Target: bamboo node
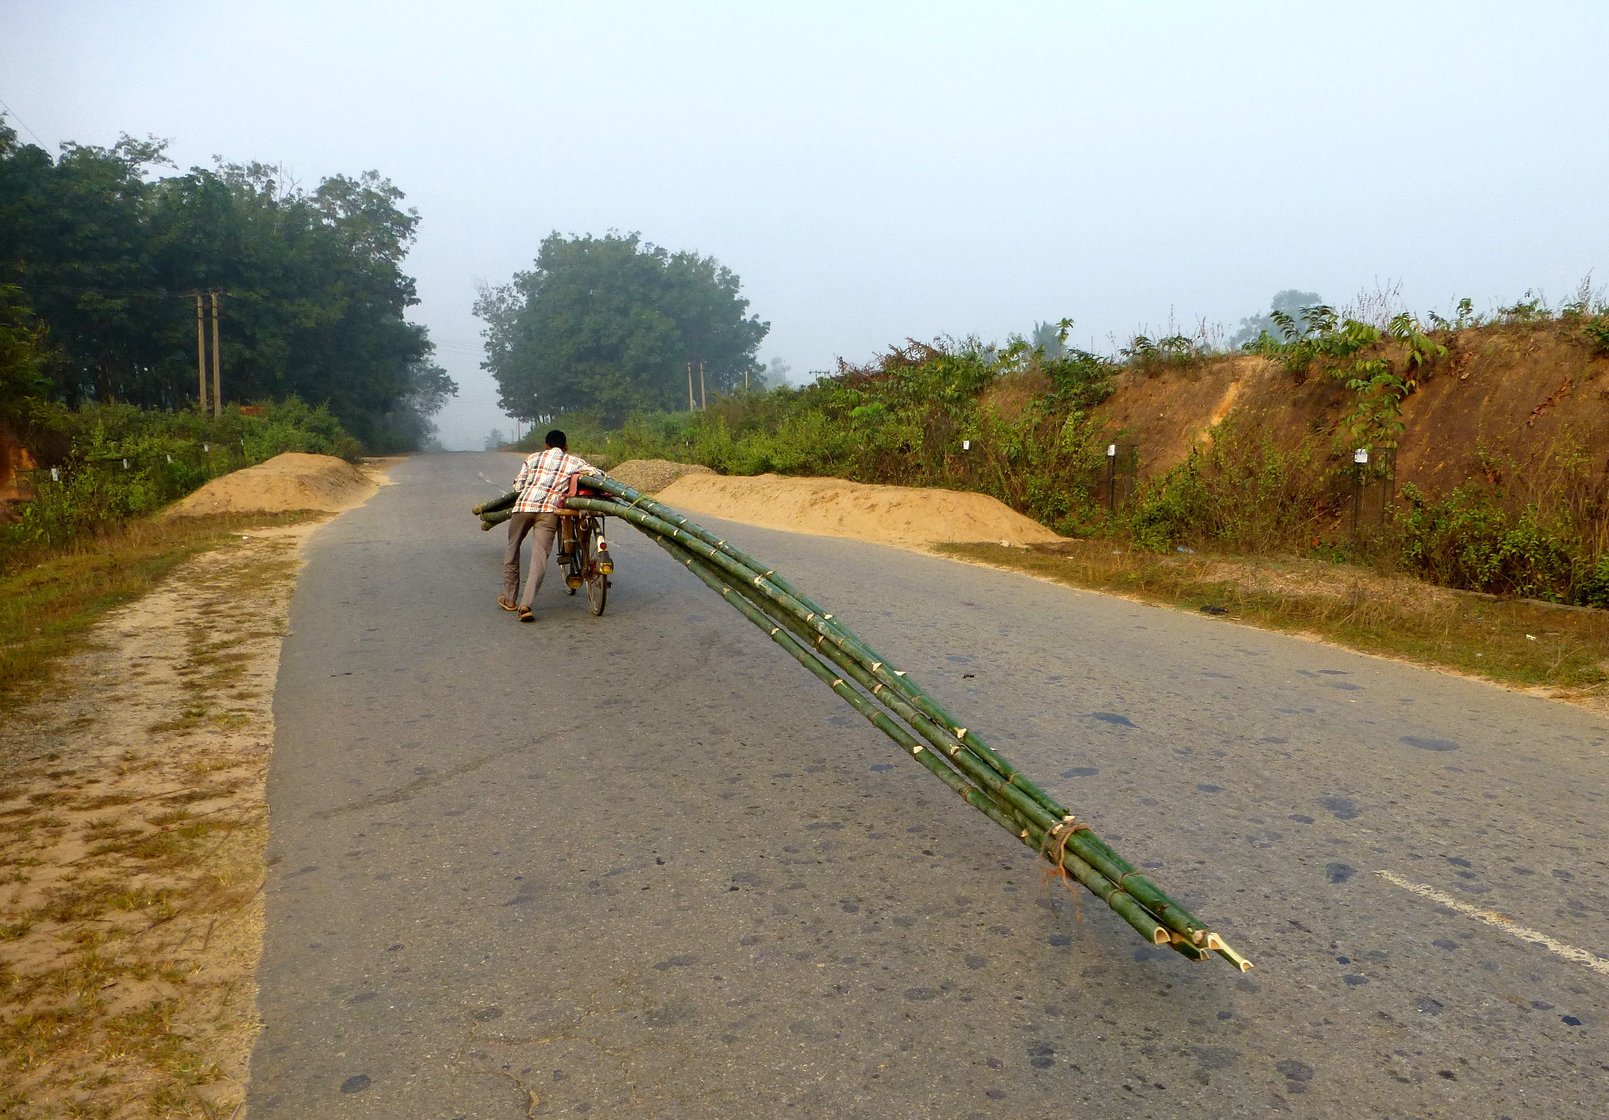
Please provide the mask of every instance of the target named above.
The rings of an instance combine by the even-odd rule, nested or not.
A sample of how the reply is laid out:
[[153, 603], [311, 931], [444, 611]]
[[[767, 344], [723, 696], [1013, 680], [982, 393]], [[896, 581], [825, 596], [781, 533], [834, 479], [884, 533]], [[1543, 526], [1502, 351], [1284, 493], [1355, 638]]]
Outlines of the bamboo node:
[[964, 740], [967, 733], [967, 728], [963, 727], [958, 727], [953, 730], [955, 735], [958, 740]]
[[923, 745], [918, 744], [912, 749], [913, 756], [920, 753], [924, 750]]

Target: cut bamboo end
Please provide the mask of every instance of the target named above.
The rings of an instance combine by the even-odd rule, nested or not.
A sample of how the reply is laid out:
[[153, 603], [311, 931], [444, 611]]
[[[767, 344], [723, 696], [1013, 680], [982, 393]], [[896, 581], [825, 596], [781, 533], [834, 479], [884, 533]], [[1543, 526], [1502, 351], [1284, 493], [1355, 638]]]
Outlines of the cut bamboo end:
[[1248, 971], [1253, 967], [1253, 963], [1240, 955], [1234, 950], [1215, 933], [1208, 933], [1206, 940], [1208, 949], [1220, 953], [1243, 973]]
[[1173, 944], [1174, 936], [1167, 930], [1160, 926], [1156, 926], [1152, 934], [1153, 943], [1160, 946]]

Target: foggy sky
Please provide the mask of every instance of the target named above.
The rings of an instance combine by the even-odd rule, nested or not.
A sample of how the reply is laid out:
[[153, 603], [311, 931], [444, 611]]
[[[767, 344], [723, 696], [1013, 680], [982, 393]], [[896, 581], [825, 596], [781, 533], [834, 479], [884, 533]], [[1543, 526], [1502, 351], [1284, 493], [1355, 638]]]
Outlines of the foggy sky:
[[1598, 2], [1019, 2], [530, 2], [384, 5], [290, 0], [257, 5], [0, 0], [0, 99], [21, 139], [56, 152], [63, 140], [109, 147], [121, 133], [168, 138], [177, 168], [254, 160], [283, 166], [307, 189], [328, 176], [374, 169], [394, 181], [423, 219], [406, 270], [418, 280], [421, 321], [462, 393], [436, 420], [448, 447], [476, 448], [501, 418], [470, 308], [478, 282], [503, 283], [530, 265], [544, 235], [633, 232], [662, 247], [714, 256], [738, 275], [752, 312], [772, 325], [759, 357], [783, 357], [798, 376], [869, 358], [906, 339], [977, 335], [990, 342], [1069, 316], [1075, 344], [1110, 354], [1133, 334], [1236, 325], [1286, 287], [1314, 291], [1341, 307], [1393, 292], [1402, 308], [1447, 314], [1461, 296], [1485, 311], [1537, 291], [1557, 306], [1593, 271], [1609, 286], [1609, 129], [1609, 5]]

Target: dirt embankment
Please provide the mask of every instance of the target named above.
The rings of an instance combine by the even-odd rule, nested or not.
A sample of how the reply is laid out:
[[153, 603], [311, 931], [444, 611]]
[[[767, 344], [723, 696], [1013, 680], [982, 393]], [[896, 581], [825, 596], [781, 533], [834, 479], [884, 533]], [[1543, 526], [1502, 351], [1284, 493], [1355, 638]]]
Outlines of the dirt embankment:
[[[1449, 353], [1428, 363], [1417, 375], [1417, 388], [1402, 402], [1403, 431], [1397, 453], [1396, 481], [1443, 492], [1500, 464], [1521, 483], [1545, 483], [1546, 464], [1561, 450], [1580, 452], [1597, 464], [1609, 463], [1609, 359], [1556, 323], [1471, 328], [1446, 336]], [[1252, 355], [1230, 355], [1120, 374], [1114, 394], [1094, 411], [1115, 438], [1138, 445], [1141, 476], [1157, 475], [1185, 460], [1193, 448], [1209, 442], [1215, 429], [1229, 417], [1290, 443], [1315, 432], [1336, 432], [1356, 396], [1339, 378], [1314, 372], [1301, 380], [1274, 360]], [[1383, 352], [1400, 369], [1402, 356]]]

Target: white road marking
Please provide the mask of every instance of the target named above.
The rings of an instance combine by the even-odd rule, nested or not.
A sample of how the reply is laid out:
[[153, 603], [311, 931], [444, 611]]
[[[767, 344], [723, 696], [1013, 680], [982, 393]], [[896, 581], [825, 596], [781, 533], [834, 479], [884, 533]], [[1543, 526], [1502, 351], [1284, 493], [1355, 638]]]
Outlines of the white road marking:
[[1460, 914], [1496, 927], [1520, 940], [1539, 945], [1567, 960], [1580, 964], [1605, 977], [1609, 977], [1609, 961], [1588, 951], [1565, 944], [1541, 932], [1519, 925], [1503, 914], [1494, 911], [1484, 910], [1429, 886], [1413, 882], [1385, 869], [1375, 873], [1382, 879]]

